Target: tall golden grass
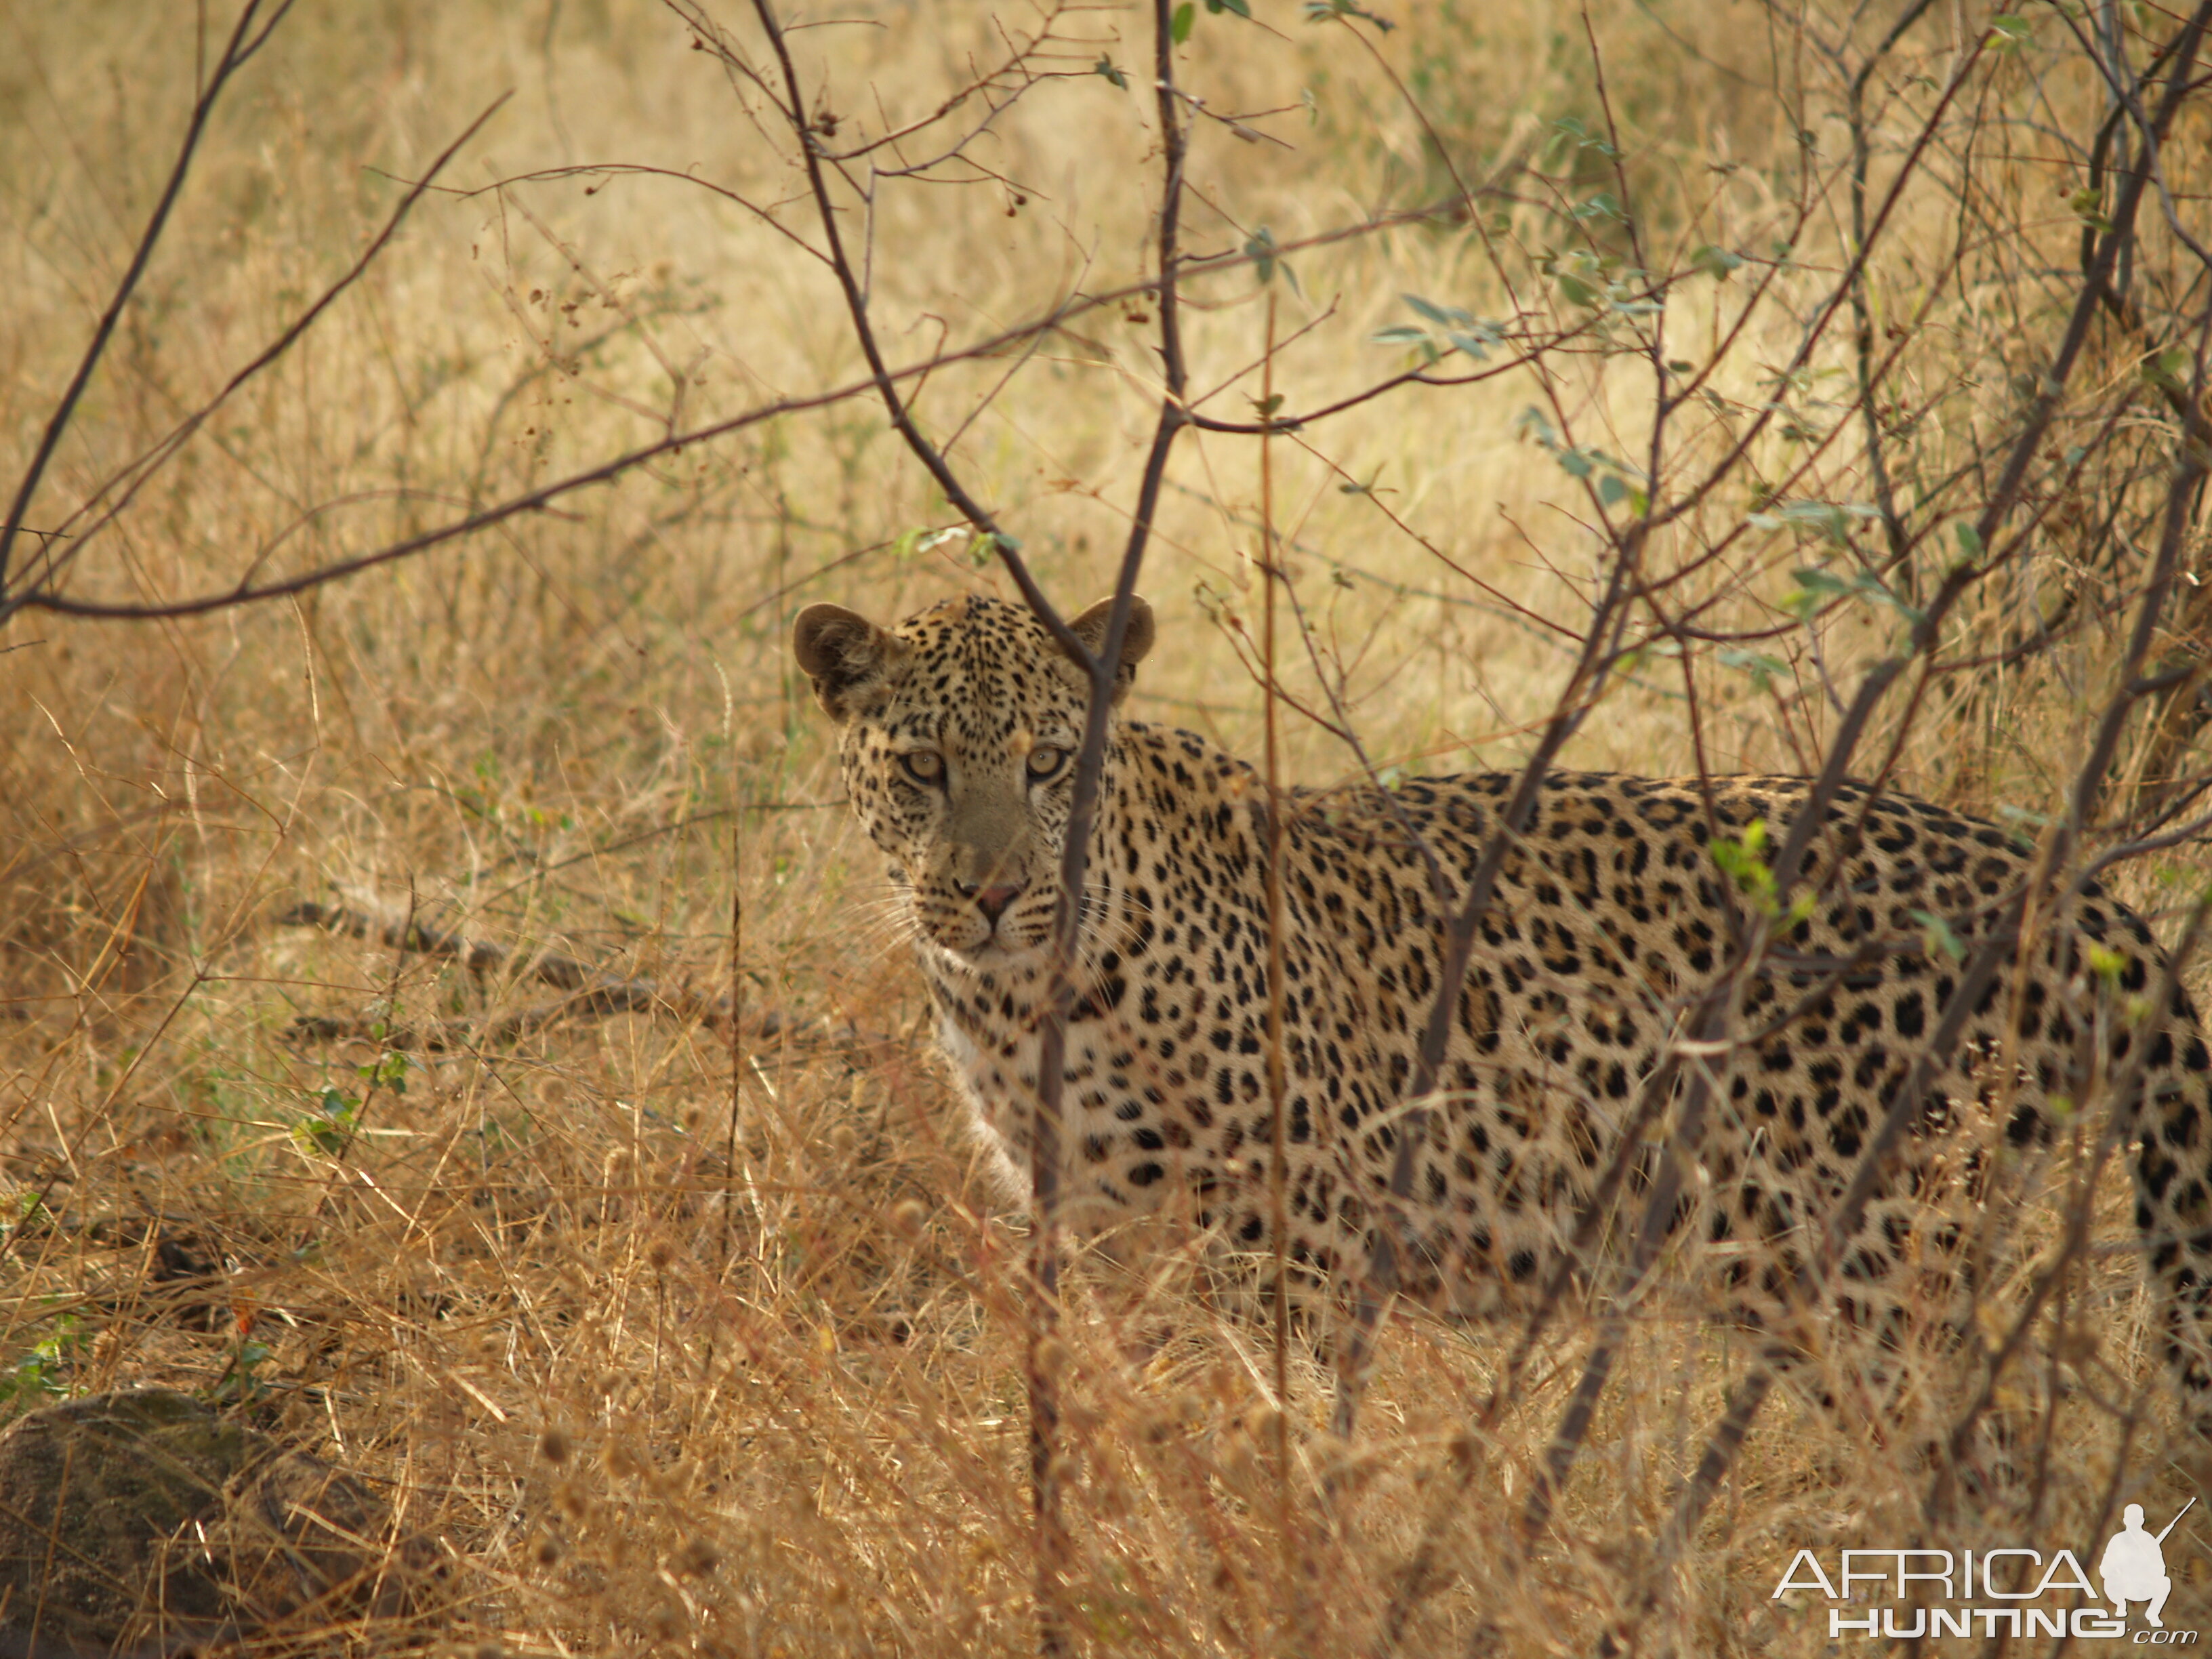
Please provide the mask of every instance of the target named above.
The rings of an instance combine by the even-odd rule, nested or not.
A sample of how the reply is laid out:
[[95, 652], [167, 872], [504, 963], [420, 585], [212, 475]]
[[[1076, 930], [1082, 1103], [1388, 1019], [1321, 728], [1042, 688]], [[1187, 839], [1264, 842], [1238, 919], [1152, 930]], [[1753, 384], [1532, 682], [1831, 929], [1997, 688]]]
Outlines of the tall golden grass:
[[[454, 1604], [413, 1632], [473, 1649], [920, 1655], [1033, 1651], [1023, 1221], [996, 1206], [961, 1128], [876, 860], [848, 826], [831, 748], [782, 643], [800, 605], [831, 597], [890, 618], [951, 590], [1011, 592], [866, 395], [672, 448], [478, 533], [267, 603], [142, 621], [32, 607], [0, 623], [0, 1386], [9, 1411], [41, 1398], [161, 1381], [209, 1393], [384, 1483], [453, 1561]], [[2110, 102], [2076, 37], [2124, 33], [2138, 72], [2177, 17], [2153, 5], [2014, 16], [1601, 0], [1578, 15], [1527, 1], [1377, 7], [1398, 27], [1255, 0], [1255, 21], [1198, 6], [1180, 61], [1194, 115], [1185, 244], [1234, 255], [1266, 228], [1286, 258], [1263, 282], [1249, 264], [1185, 284], [1193, 385], [1224, 421], [1255, 420], [1264, 374], [1296, 411], [1407, 368], [1401, 295], [1549, 341], [1539, 362], [1469, 386], [1407, 387], [1272, 441], [1272, 517], [1316, 647], [1285, 649], [1285, 771], [1310, 782], [1357, 776], [1361, 763], [1316, 720], [1338, 705], [1386, 768], [1509, 769], [1553, 705], [1609, 544], [1581, 479], [1635, 475], [1656, 423], [1634, 313], [1583, 304], [1572, 287], [1666, 276], [1670, 355], [1711, 366], [1680, 410], [1662, 487], [1714, 468], [1717, 479], [1651, 555], [1723, 639], [1649, 636], [1562, 757], [1592, 769], [1818, 770], [1860, 669], [1893, 645], [1962, 547], [2080, 289], [2078, 243], [2112, 208], [2087, 149]], [[618, 0], [519, 7], [392, 1], [286, 15], [216, 108], [170, 221], [24, 519], [9, 592], [157, 607], [310, 570], [453, 522], [672, 435], [865, 379], [849, 321], [769, 96], [676, 11]], [[1656, 1306], [1640, 1320], [1571, 1483], [1533, 1540], [1517, 1525], [1593, 1328], [1571, 1309], [1492, 1425], [1472, 1429], [1512, 1334], [1393, 1318], [1357, 1438], [1327, 1434], [1329, 1377], [1302, 1347], [1279, 1399], [1271, 1331], [1222, 1312], [1169, 1260], [1145, 1283], [1078, 1261], [1050, 1354], [1065, 1409], [1066, 1601], [1085, 1652], [1526, 1652], [1585, 1649], [1621, 1628], [1639, 1651], [1829, 1652], [1826, 1607], [1770, 1594], [1798, 1548], [1933, 1540], [1926, 1448], [1979, 1382], [1963, 1352], [1946, 1382], [1854, 1411], [1850, 1374], [1793, 1377], [1730, 1468], [1717, 1501], [1678, 1553], [1662, 1552], [1665, 1516], [1747, 1358], [1744, 1340]], [[985, 4], [832, 8], [791, 35], [817, 131], [848, 139], [933, 112], [1013, 49], [1061, 78], [1004, 78], [897, 155], [975, 130], [945, 183], [881, 179], [863, 238], [872, 319], [896, 364], [1017, 328], [1074, 295], [1131, 290], [1045, 333], [939, 368], [915, 394], [931, 433], [1058, 599], [1075, 605], [1110, 586], [1159, 393], [1147, 244], [1161, 185], [1141, 13]], [[2058, 813], [2107, 697], [2189, 418], [2202, 421], [2205, 271], [2152, 201], [2130, 272], [2134, 314], [2100, 317], [2020, 515], [2033, 543], [1960, 603], [1950, 654], [1990, 659], [1885, 704], [1857, 769], [1976, 812]], [[0, 54], [0, 379], [11, 488], [42, 433], [164, 185], [227, 26], [149, 5], [15, 9]], [[2117, 1526], [2115, 1504], [2170, 1510], [2193, 1488], [2160, 1381], [2124, 1194], [2108, 1181], [2057, 1314], [1998, 1382], [2027, 1478], [1941, 1517], [1941, 1547], [2087, 1551]], [[1257, 754], [1259, 446], [1194, 431], [1175, 451], [1143, 581], [1164, 641], [1131, 707]], [[1937, 528], [1886, 562], [1845, 317], [1783, 373], [1857, 247], [1849, 84], [1863, 91], [1869, 211], [1900, 179], [1862, 292], [1898, 513]], [[2110, 843], [2191, 793], [2207, 768], [2198, 677], [2170, 686], [2129, 731], [2099, 821]], [[510, 94], [329, 313], [202, 424], [110, 520], [79, 509], [195, 412], [362, 254], [411, 182], [501, 94]], [[666, 991], [665, 1006], [491, 1029], [554, 996], [532, 965], [548, 951]], [[342, 904], [497, 943], [489, 971], [367, 937], [278, 924], [300, 901]], [[2204, 240], [2212, 105], [2192, 92], [2161, 155], [2177, 222]], [[2124, 864], [2112, 879], [2171, 931], [2204, 876], [2200, 841]], [[2185, 669], [2207, 614], [2197, 503], [2156, 666]], [[1880, 586], [1808, 616], [1794, 571], [1881, 569]], [[2184, 1531], [2170, 1624], [2201, 1619], [2204, 1547]], [[1490, 181], [1472, 214], [1388, 218]], [[733, 54], [763, 48], [741, 8], [721, 18]]]

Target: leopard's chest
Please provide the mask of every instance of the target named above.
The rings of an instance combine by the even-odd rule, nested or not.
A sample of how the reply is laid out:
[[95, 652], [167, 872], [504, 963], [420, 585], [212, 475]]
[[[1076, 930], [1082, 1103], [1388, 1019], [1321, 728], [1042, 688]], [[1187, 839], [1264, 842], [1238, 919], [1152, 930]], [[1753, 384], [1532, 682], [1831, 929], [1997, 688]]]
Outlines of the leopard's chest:
[[[1128, 1216], [1161, 1209], [1177, 1194], [1211, 1188], [1221, 1162], [1218, 1121], [1206, 1099], [1237, 1060], [1237, 1043], [1208, 1041], [1206, 1022], [1214, 1017], [1211, 995], [1183, 957], [1164, 951], [1137, 956], [1113, 951], [1093, 960], [1066, 1030], [1058, 1136], [1063, 1215], [1072, 1229], [1093, 1232]], [[1043, 1008], [1043, 985], [937, 971], [929, 974], [940, 1046], [957, 1081], [974, 1130], [1009, 1196], [1024, 1200], [1033, 1190]]]

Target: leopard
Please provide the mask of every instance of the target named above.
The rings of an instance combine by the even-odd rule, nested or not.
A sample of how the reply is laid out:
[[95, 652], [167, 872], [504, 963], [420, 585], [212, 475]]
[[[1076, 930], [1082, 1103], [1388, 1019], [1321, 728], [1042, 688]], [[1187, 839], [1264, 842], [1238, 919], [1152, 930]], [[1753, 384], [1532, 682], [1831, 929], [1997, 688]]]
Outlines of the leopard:
[[[1876, 783], [1773, 775], [1650, 776], [1548, 769], [1496, 864], [1456, 987], [1446, 986], [1455, 913], [1522, 777], [1496, 771], [1283, 788], [1201, 734], [1131, 717], [1127, 701], [1158, 632], [1150, 605], [1133, 601], [1111, 683], [1092, 836], [1066, 979], [1055, 977], [1056, 911], [1092, 678], [1030, 607], [971, 592], [886, 628], [837, 605], [811, 604], [793, 619], [792, 649], [831, 722], [851, 811], [880, 854], [974, 1132], [1014, 1202], [1030, 1194], [1046, 1017], [1065, 986], [1057, 1217], [1076, 1237], [1100, 1241], [1172, 1212], [1232, 1252], [1273, 1259], [1345, 1306], [1368, 1284], [1388, 1226], [1395, 1297], [1465, 1319], [1528, 1313], [1566, 1277], [1629, 1292], [1639, 1198], [1664, 1192], [1656, 1258], [1686, 1304], [1802, 1357], [1838, 1330], [1893, 1347], [1917, 1326], [1971, 1323], [1974, 1299], [2016, 1268], [1990, 1241], [2084, 1164], [2126, 1163], [2159, 1355], [2200, 1435], [2212, 1409], [2212, 1067], [2194, 1006], [2145, 918], [2087, 879], [2020, 937], [1942, 1054], [1933, 1037], [1961, 987], [1967, 948], [2032, 879], [2035, 836]], [[1450, 998], [1449, 1038], [1427, 1097], [1409, 1101], [1431, 1008]], [[1798, 882], [1773, 893], [1772, 851], [1820, 801]], [[1839, 1202], [1869, 1160], [1876, 1178], [1844, 1237], [1826, 1236]], [[1065, 624], [1094, 658], [1108, 642], [1105, 600]], [[1885, 1144], [1890, 1105], [1917, 1065], [1926, 1083]], [[1763, 918], [1764, 948], [1739, 962], [1747, 927]]]

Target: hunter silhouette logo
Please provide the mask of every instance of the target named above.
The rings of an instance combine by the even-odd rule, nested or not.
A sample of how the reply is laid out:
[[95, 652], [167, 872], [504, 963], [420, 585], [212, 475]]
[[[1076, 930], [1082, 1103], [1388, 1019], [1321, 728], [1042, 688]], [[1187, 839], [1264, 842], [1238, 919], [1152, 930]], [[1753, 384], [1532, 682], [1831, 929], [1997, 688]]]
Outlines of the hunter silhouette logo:
[[2154, 1629], [2164, 1629], [2161, 1613], [2172, 1586], [2162, 1558], [2162, 1542], [2197, 1500], [2192, 1497], [2181, 1512], [2160, 1533], [2152, 1535], [2144, 1529], [2144, 1509], [2139, 1504], [2128, 1504], [2124, 1514], [2124, 1528], [2109, 1540], [2101, 1557], [2099, 1570], [2107, 1599], [2112, 1603], [2117, 1617], [2125, 1620], [2130, 1602], [2146, 1601], [2145, 1619]]

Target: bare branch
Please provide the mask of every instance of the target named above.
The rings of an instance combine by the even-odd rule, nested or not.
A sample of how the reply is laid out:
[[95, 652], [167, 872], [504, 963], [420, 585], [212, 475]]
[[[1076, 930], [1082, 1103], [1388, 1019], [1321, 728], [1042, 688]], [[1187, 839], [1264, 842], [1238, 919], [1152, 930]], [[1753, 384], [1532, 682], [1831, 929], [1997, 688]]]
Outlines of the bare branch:
[[8, 586], [10, 553], [46, 467], [155, 251], [185, 183], [215, 107], [233, 77], [249, 60], [289, 12], [294, 0], [281, 0], [258, 33], [253, 30], [262, 0], [245, 0], [225, 47], [195, 103], [168, 179], [70, 381], [51, 415], [0, 527], [0, 621], [11, 611]]

